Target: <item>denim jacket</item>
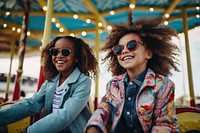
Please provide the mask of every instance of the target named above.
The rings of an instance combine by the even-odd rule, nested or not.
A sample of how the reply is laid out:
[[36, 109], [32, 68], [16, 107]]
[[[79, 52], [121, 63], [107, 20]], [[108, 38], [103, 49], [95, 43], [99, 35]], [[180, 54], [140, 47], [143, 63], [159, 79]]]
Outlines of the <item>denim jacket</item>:
[[[148, 132], [157, 133], [170, 133], [179, 132], [179, 129], [175, 110], [174, 99], [174, 83], [168, 78], [158, 74], [155, 74], [150, 68], [148, 70], [143, 83], [136, 97], [136, 112], [143, 129], [145, 133], [150, 133]], [[86, 129], [91, 126], [96, 126], [100, 129], [105, 133], [110, 132], [108, 133], [115, 131], [116, 126], [122, 114], [123, 109], [125, 101], [125, 91], [123, 78], [124, 74], [114, 78], [108, 82], [105, 95], [102, 99], [98, 108], [93, 114], [87, 124]], [[112, 111], [111, 109], [112, 106]]]
[[83, 133], [87, 122], [91, 115], [91, 113], [87, 105], [88, 100], [90, 95], [91, 87], [91, 79], [80, 71], [77, 67], [73, 72], [68, 79], [67, 83], [65, 85], [65, 92], [64, 96], [61, 100], [60, 109], [52, 113], [52, 106], [53, 98], [57, 83], [59, 79], [59, 74], [51, 81], [45, 81], [38, 92], [31, 97], [13, 105], [6, 108], [0, 110], [0, 126], [5, 125], [9, 123], [17, 121], [28, 116], [33, 115], [40, 112], [44, 106], [44, 111], [43, 118], [34, 123], [27, 128], [28, 133], [50, 133], [65, 132], [65, 129], [70, 129], [72, 133]]

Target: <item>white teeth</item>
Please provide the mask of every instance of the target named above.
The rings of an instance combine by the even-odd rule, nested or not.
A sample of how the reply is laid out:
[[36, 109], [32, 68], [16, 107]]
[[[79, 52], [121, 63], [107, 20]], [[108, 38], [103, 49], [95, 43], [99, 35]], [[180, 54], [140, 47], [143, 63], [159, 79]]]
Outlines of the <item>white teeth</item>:
[[128, 56], [126, 57], [125, 57], [121, 60], [125, 61], [124, 60], [132, 59], [134, 57]]
[[62, 61], [57, 61], [58, 64], [64, 64], [66, 62]]

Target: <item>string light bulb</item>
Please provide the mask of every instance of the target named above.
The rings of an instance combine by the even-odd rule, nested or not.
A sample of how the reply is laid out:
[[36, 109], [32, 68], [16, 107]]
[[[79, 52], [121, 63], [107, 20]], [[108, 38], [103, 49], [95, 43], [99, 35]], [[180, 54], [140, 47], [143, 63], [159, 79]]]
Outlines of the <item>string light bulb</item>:
[[6, 28], [7, 26], [6, 22], [5, 24], [4, 22], [3, 27]]
[[130, 9], [134, 9], [135, 7], [135, 5], [134, 4], [130, 4], [129, 7]]
[[86, 19], [86, 23], [91, 23], [91, 20], [90, 19]]
[[31, 34], [31, 32], [29, 31], [27, 31], [27, 36], [30, 36]]
[[54, 22], [57, 20], [54, 18], [52, 18], [51, 21]]
[[21, 29], [19, 28], [17, 28], [17, 33], [20, 33], [21, 31]]
[[164, 25], [168, 25], [168, 21], [164, 21]]
[[43, 6], [43, 10], [46, 11], [47, 10], [47, 6]]
[[8, 10], [5, 14], [6, 16], [10, 15], [10, 12]]
[[149, 9], [152, 13], [154, 10], [154, 8], [150, 7]]
[[110, 15], [114, 15], [116, 13], [113, 11], [114, 10], [110, 11]]
[[64, 32], [64, 28], [60, 27], [62, 28], [59, 28], [60, 33], [61, 32]]
[[74, 33], [70, 33], [70, 36], [74, 37], [75, 36]]
[[98, 22], [98, 26], [101, 27], [103, 26], [102, 22]]
[[112, 30], [112, 26], [108, 25], [107, 28], [108, 30]]
[[97, 31], [101, 34], [103, 31], [100, 29]]
[[56, 23], [56, 27], [59, 28], [60, 27], [60, 23]]
[[78, 19], [78, 15], [76, 14], [74, 14], [73, 17], [74, 19]]
[[12, 27], [12, 31], [15, 31], [17, 29], [14, 27]]
[[169, 14], [165, 14], [165, 17], [168, 18], [169, 18]]
[[83, 35], [81, 36], [86, 36], [87, 33], [84, 31], [83, 30], [81, 34]]

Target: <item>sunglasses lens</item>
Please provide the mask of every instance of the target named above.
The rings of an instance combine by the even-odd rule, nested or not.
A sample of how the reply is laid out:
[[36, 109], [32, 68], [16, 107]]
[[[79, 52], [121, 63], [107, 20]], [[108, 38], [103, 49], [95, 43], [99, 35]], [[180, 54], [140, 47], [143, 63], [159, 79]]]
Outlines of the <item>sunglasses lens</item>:
[[132, 50], [136, 48], [137, 44], [136, 40], [132, 40], [128, 42], [127, 47], [128, 50]]
[[[121, 54], [123, 50], [123, 46], [121, 45], [115, 45], [112, 50], [114, 51], [112, 52], [116, 55], [120, 55]], [[128, 50], [132, 50], [136, 49], [137, 45], [137, 41], [136, 40], [132, 40], [127, 43], [127, 48]]]
[[113, 52], [116, 56], [117, 55], [121, 54], [121, 53], [123, 49], [123, 47], [119, 45], [116, 45], [115, 47], [114, 45]]
[[53, 56], [57, 56], [59, 51], [57, 50], [59, 49], [53, 48], [50, 49], [50, 54]]
[[[56, 48], [52, 48], [48, 51], [50, 51], [51, 56], [57, 56], [59, 54], [59, 50]], [[61, 51], [63, 56], [68, 56], [70, 54], [71, 50], [67, 48], [63, 48]]]
[[62, 49], [62, 55], [64, 56], [68, 56], [70, 54], [71, 50], [69, 49]]

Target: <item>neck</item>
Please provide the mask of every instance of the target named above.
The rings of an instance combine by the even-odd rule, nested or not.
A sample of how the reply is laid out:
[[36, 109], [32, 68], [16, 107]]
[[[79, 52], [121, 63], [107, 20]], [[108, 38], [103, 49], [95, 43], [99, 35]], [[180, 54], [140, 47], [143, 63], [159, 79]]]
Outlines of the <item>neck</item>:
[[70, 68], [72, 69], [69, 69], [65, 71], [60, 72], [60, 81], [65, 81], [71, 74], [74, 70], [74, 68]]
[[141, 74], [145, 69], [144, 67], [144, 69], [140, 69], [134, 70], [136, 69], [132, 70], [127, 70], [127, 71], [129, 77], [130, 82], [131, 81]]
[[69, 76], [69, 74], [65, 75], [67, 74], [63, 75], [62, 73], [60, 74], [59, 85], [61, 85]]

